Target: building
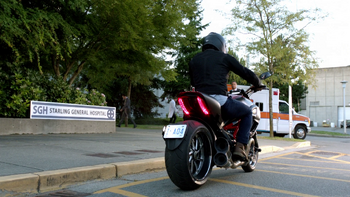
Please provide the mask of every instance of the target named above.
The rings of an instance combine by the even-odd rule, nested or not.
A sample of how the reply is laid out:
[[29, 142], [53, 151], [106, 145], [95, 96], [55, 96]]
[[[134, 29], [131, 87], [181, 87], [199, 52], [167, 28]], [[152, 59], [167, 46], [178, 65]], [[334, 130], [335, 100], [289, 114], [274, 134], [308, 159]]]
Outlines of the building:
[[341, 67], [321, 68], [317, 69], [315, 77], [317, 87], [313, 88], [314, 87], [309, 86], [308, 93], [306, 96], [306, 110], [303, 110], [301, 113], [309, 117], [312, 122], [314, 126], [322, 126], [323, 122], [325, 122], [331, 126], [340, 127], [340, 123], [343, 119], [343, 102], [344, 98], [343, 93], [343, 89], [341, 81], [348, 81], [345, 89], [346, 119], [350, 119], [350, 66], [344, 66], [346, 67]]

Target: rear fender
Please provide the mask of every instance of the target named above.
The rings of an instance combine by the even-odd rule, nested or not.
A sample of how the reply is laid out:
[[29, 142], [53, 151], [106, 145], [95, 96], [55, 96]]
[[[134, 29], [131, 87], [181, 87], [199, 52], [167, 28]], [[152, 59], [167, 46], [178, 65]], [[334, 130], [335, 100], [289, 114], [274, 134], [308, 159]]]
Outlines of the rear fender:
[[[166, 146], [166, 148], [170, 150], [174, 150], [179, 147], [179, 146], [183, 141], [186, 138], [191, 136], [196, 129], [196, 128], [200, 126], [204, 126], [203, 124], [197, 121], [192, 120], [188, 120], [186, 121], [175, 123], [177, 125], [181, 124], [185, 124], [187, 125], [185, 133], [183, 138], [170, 138], [164, 139], [164, 136], [163, 138], [165, 142]], [[207, 126], [206, 128], [210, 131], [210, 130]]]

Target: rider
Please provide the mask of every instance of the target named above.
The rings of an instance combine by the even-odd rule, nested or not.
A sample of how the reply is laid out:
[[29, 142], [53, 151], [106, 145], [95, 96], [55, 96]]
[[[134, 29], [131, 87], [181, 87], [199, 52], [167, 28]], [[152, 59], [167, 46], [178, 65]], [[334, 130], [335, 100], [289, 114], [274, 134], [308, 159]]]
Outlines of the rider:
[[196, 55], [189, 63], [189, 72], [191, 80], [191, 85], [198, 91], [209, 95], [216, 99], [221, 104], [221, 113], [224, 119], [240, 118], [241, 120], [238, 133], [236, 138], [237, 142], [232, 155], [232, 160], [247, 160], [247, 156], [245, 153], [246, 146], [248, 142], [250, 133], [250, 129], [252, 125], [252, 111], [248, 106], [227, 96], [227, 80], [229, 71], [231, 71], [238, 75], [256, 87], [260, 87], [260, 80], [252, 71], [242, 65], [232, 56], [227, 53], [226, 41], [221, 35], [213, 32], [210, 32], [204, 39], [204, 43], [202, 47], [202, 52]]

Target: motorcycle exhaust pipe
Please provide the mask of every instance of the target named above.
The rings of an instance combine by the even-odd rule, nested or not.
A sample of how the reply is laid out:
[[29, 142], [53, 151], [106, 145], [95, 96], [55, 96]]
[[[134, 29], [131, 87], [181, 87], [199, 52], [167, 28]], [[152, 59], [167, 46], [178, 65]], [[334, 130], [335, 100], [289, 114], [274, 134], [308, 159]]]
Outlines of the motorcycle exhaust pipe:
[[233, 162], [233, 164], [231, 166], [232, 169], [234, 169], [238, 167], [243, 165], [244, 164], [246, 163], [242, 161], [237, 161]]
[[228, 151], [230, 147], [229, 143], [228, 142], [225, 138], [218, 138], [215, 142], [215, 144], [214, 145], [217, 152], [224, 153], [228, 152]]
[[229, 150], [230, 150], [230, 146], [228, 142], [225, 138], [218, 138], [215, 142], [215, 144], [214, 145], [217, 152], [214, 156], [213, 160], [216, 165], [215, 166], [228, 168], [231, 164], [229, 161], [230, 161], [231, 153]]
[[227, 168], [231, 165], [228, 158], [227, 154], [222, 153], [218, 153], [214, 155], [214, 163], [217, 164], [215, 165], [219, 167], [223, 167]]

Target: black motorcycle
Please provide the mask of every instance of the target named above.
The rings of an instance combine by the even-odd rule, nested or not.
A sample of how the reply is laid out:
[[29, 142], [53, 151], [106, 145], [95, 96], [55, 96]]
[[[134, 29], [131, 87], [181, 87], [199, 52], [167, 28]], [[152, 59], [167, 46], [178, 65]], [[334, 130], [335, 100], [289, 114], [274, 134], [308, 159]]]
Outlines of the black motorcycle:
[[[232, 98], [244, 103], [250, 107], [253, 113], [253, 123], [250, 132], [250, 136], [246, 151], [248, 157], [248, 161], [234, 161], [231, 157], [233, 149], [236, 143], [236, 136], [240, 123], [240, 119], [223, 120], [221, 113], [221, 106], [216, 100], [208, 95], [195, 91], [181, 92], [178, 97], [178, 102], [184, 113], [184, 121], [178, 123], [165, 126], [162, 134], [166, 144], [165, 153], [165, 164], [168, 175], [175, 185], [184, 190], [195, 190], [206, 182], [211, 172], [214, 165], [223, 168], [230, 168], [234, 169], [240, 166], [246, 172], [252, 172], [256, 167], [258, 160], [258, 155], [261, 150], [258, 143], [256, 129], [259, 123], [260, 117], [260, 110], [249, 98], [250, 95], [266, 86], [256, 87], [251, 86], [247, 91], [242, 90], [237, 94], [232, 96]], [[264, 79], [272, 75], [269, 72], [261, 74], [260, 79]]]

